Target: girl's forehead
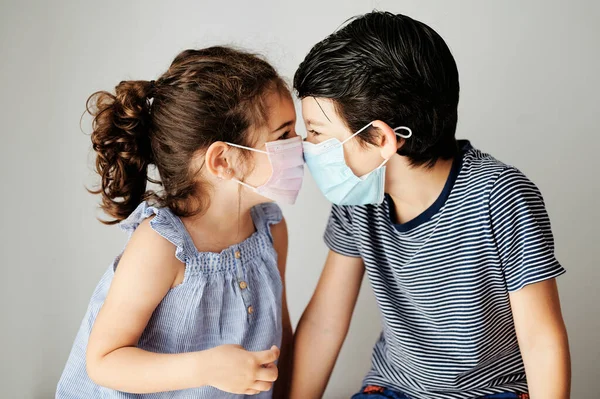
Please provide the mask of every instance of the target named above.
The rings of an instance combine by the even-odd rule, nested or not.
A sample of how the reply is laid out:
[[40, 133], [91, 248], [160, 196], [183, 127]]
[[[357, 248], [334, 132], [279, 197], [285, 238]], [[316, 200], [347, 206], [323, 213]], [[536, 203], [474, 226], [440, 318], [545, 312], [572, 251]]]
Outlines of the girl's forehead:
[[275, 92], [269, 95], [267, 99], [268, 121], [268, 128], [270, 132], [274, 132], [278, 130], [287, 123], [295, 123], [296, 117], [295, 109], [291, 95], [285, 93]]

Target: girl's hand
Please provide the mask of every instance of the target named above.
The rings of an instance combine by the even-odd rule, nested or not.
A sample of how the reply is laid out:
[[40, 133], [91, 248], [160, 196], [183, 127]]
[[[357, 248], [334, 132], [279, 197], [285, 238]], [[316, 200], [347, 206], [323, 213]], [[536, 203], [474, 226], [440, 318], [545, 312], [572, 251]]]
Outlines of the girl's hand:
[[278, 359], [280, 350], [275, 346], [268, 350], [259, 352], [251, 352], [238, 345], [222, 345], [209, 350], [210, 367], [211, 375], [208, 384], [216, 388], [226, 392], [237, 394], [253, 395], [264, 391], [268, 391], [272, 388], [273, 382], [277, 380], [278, 374], [277, 366], [273, 363]]

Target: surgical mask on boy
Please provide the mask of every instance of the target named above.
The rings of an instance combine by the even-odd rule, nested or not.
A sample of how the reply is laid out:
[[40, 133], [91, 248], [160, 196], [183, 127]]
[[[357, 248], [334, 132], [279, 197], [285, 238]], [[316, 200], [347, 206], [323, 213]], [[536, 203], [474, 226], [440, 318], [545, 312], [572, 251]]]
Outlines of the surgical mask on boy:
[[[342, 142], [335, 138], [330, 139], [318, 144], [303, 142], [304, 156], [305, 161], [317, 185], [329, 201], [338, 205], [355, 205], [378, 204], [382, 203], [384, 198], [385, 168], [386, 160], [374, 170], [358, 178], [346, 163], [344, 158], [343, 145], [360, 133], [371, 126], [373, 121]], [[395, 134], [408, 140], [413, 134], [410, 128], [402, 126], [394, 129]], [[406, 130], [406, 134], [397, 133], [400, 130]]]

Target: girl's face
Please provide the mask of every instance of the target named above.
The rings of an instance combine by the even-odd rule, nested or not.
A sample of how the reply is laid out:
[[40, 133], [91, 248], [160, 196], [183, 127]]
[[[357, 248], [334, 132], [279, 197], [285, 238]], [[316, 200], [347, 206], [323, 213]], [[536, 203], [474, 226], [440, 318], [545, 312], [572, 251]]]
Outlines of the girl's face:
[[[254, 131], [251, 141], [254, 142], [253, 148], [263, 151], [266, 151], [265, 143], [290, 139], [298, 136], [295, 130], [296, 116], [294, 105], [290, 93], [276, 91], [269, 94], [266, 99], [267, 111], [267, 125]], [[266, 183], [270, 178], [273, 172], [271, 163], [267, 154], [241, 149], [238, 151], [245, 151], [245, 162], [239, 158], [238, 163], [244, 163], [237, 169], [242, 172], [243, 176], [239, 174], [236, 177], [252, 187], [259, 187]], [[264, 202], [265, 198], [251, 190], [245, 189], [250, 197], [256, 197], [256, 201], [260, 202]]]
[[[287, 90], [284, 92], [274, 91], [266, 95], [265, 100], [267, 121], [265, 125], [249, 132], [249, 147], [240, 148], [236, 145], [220, 141], [211, 144], [204, 155], [194, 162], [201, 168], [206, 166], [202, 177], [206, 179], [221, 192], [224, 198], [237, 198], [241, 189], [243, 206], [250, 206], [272, 200], [259, 194], [250, 187], [258, 188], [267, 183], [273, 174], [273, 170], [266, 147], [266, 143], [290, 139], [298, 136], [295, 131], [296, 117], [295, 108], [290, 94]], [[296, 152], [290, 162], [300, 164], [293, 166], [301, 169], [303, 165], [301, 155]], [[276, 186], [273, 190], [277, 190]]]
[[[352, 136], [355, 132], [350, 130], [346, 125], [335, 109], [333, 101], [329, 99], [323, 98], [306, 97], [302, 101], [302, 112], [307, 132], [306, 141], [317, 144], [325, 141], [334, 138], [342, 142]], [[354, 137], [348, 141], [343, 146], [343, 150], [346, 163], [356, 176], [362, 176], [372, 171], [380, 165], [382, 161], [382, 150], [376, 146], [360, 142], [358, 137]], [[391, 150], [395, 150], [394, 146]]]

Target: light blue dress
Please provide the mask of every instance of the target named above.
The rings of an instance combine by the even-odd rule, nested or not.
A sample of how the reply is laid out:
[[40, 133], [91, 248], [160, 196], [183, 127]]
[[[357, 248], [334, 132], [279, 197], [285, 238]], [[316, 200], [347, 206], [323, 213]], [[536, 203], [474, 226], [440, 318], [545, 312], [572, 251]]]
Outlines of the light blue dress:
[[[277, 224], [282, 218], [280, 208], [275, 203], [267, 203], [256, 206], [250, 211], [257, 231], [242, 242], [217, 253], [198, 252], [179, 217], [166, 208], [158, 208], [142, 203], [120, 226], [131, 234], [144, 219], [156, 215], [149, 223], [155, 231], [176, 246], [176, 257], [186, 264], [183, 282], [169, 291], [154, 312], [138, 343], [138, 348], [157, 353], [179, 353], [201, 351], [224, 344], [238, 344], [251, 351], [267, 350], [273, 345], [280, 347], [282, 332], [281, 300], [283, 287], [277, 264], [277, 255], [273, 247], [270, 225]], [[86, 372], [85, 355], [89, 336], [96, 317], [104, 302], [120, 257], [117, 257], [102, 278], [94, 292], [57, 388], [56, 398], [64, 399], [119, 398], [137, 398], [218, 399], [241, 398], [245, 396], [226, 393], [211, 387], [151, 394], [129, 394], [98, 386], [91, 381]], [[271, 398], [272, 392], [264, 392], [252, 398]]]

